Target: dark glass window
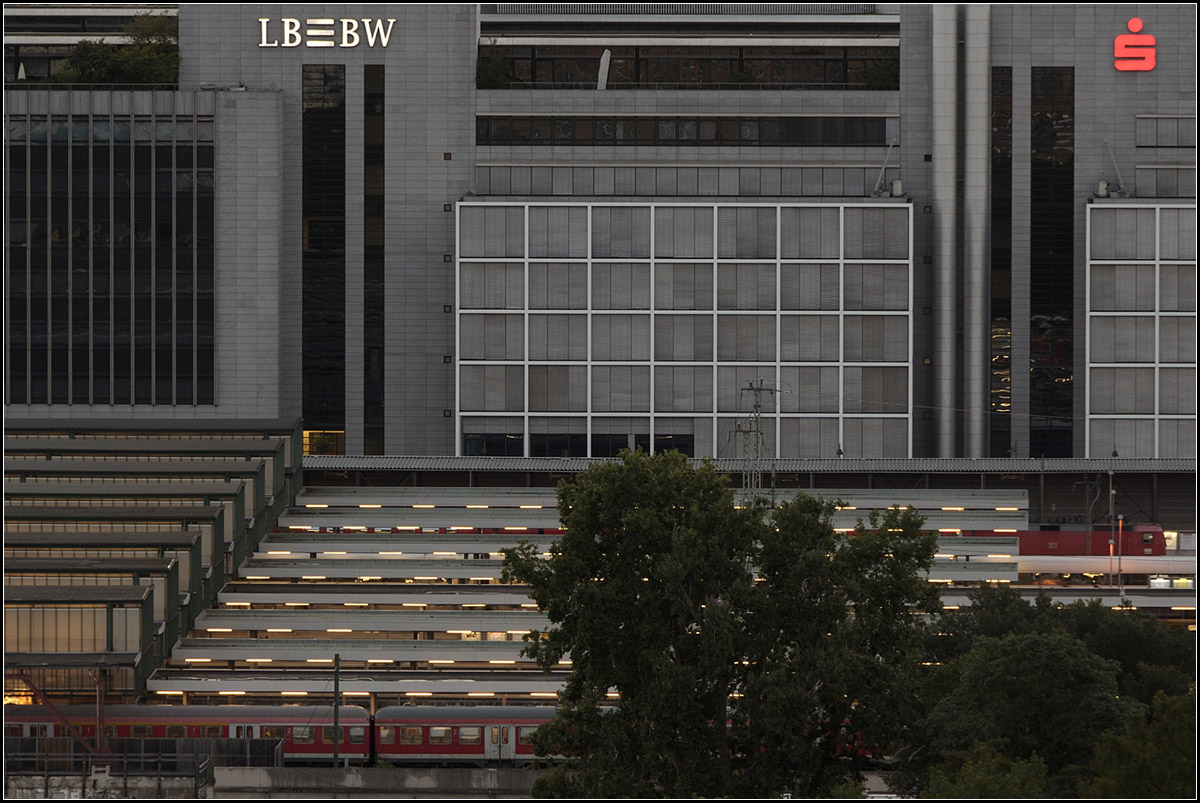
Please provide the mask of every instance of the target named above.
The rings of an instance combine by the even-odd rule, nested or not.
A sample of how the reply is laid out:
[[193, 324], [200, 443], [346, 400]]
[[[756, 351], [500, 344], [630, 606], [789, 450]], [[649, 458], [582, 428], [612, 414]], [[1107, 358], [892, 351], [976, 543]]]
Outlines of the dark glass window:
[[364, 324], [364, 405], [363, 416], [364, 438], [363, 450], [365, 454], [384, 454], [384, 401], [385, 393], [384, 354], [385, 332], [385, 260], [384, 256], [385, 206], [385, 94], [384, 67], [380, 65], [366, 65], [364, 73], [364, 298], [363, 304]]

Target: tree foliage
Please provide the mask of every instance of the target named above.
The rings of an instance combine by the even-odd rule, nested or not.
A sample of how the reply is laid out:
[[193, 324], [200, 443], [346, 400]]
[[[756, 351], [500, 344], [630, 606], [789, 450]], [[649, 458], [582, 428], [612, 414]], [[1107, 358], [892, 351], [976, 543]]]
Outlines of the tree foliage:
[[56, 80], [71, 83], [96, 84], [173, 84], [177, 82], [179, 65], [177, 16], [169, 15], [137, 14], [124, 29], [124, 43], [81, 42], [73, 49], [56, 76]]
[[1171, 696], [1161, 692], [1154, 699], [1152, 714], [1148, 718], [1143, 711], [1129, 712], [1123, 732], [1111, 731], [1101, 736], [1092, 765], [1094, 777], [1081, 785], [1080, 792], [1085, 797], [1138, 799], [1157, 798], [1196, 799], [1196, 718], [1195, 695], [1193, 690], [1186, 694]]
[[[569, 655], [572, 670], [560, 698], [558, 717], [534, 736], [540, 752], [569, 757], [535, 787], [537, 793], [564, 796], [686, 796], [827, 794], [852, 776], [846, 756], [893, 745], [904, 736], [901, 724], [911, 715], [921, 644], [920, 621], [909, 609], [937, 606], [937, 591], [917, 573], [930, 565], [936, 539], [920, 532], [920, 519], [910, 511], [890, 511], [850, 537], [832, 530], [833, 503], [802, 496], [772, 511], [762, 500], [739, 509], [726, 479], [706, 464], [696, 468], [676, 452], [653, 456], [626, 452], [619, 463], [593, 466], [559, 489], [559, 510], [565, 533], [544, 560], [531, 543], [506, 552], [506, 578], [530, 584], [530, 594], [555, 626], [529, 636], [526, 652], [547, 669]], [[619, 693], [619, 706], [603, 708], [610, 689]]]

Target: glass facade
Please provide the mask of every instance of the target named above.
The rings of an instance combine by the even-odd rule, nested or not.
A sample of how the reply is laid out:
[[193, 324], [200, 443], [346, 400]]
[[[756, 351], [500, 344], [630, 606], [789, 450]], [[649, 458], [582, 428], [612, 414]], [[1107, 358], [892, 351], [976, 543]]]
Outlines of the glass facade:
[[1074, 416], [1074, 217], [1075, 213], [1074, 168], [1074, 67], [1032, 67], [1031, 105], [1030, 226], [1030, 457], [1070, 457], [1073, 452]]
[[503, 116], [477, 116], [476, 121], [476, 145], [565, 146], [614, 145], [664, 145], [674, 147], [714, 146], [769, 147], [798, 146], [882, 146], [887, 144], [888, 125], [885, 117], [681, 117]]
[[211, 117], [173, 114], [137, 115], [107, 114], [49, 115], [32, 114], [7, 117], [9, 240], [5, 270], [8, 289], [6, 369], [6, 402], [16, 404], [210, 405], [214, 403], [214, 125]]
[[363, 304], [364, 328], [364, 415], [364, 454], [384, 454], [384, 409], [385, 387], [384, 361], [385, 341], [385, 257], [384, 253], [385, 163], [385, 94], [384, 67], [380, 65], [366, 65], [364, 79], [364, 291]]
[[[337, 433], [345, 430], [345, 276], [346, 254], [346, 69], [344, 65], [304, 65], [303, 70], [303, 150], [302, 249], [303, 277], [303, 416], [306, 429]], [[335, 444], [337, 439], [326, 438], [318, 443]]]
[[1011, 457], [1014, 453], [1011, 441], [1012, 387], [1012, 218], [1013, 99], [1011, 67], [992, 67], [991, 215], [990, 296], [991, 301], [989, 393], [990, 447], [989, 454], [993, 457]]
[[899, 47], [784, 46], [776, 47], [695, 46], [548, 45], [522, 46], [484, 44], [479, 47], [480, 70], [477, 83], [480, 89], [596, 89], [602, 56], [606, 48], [611, 54], [606, 84], [609, 89], [741, 89], [846, 90], [860, 89], [899, 90]]

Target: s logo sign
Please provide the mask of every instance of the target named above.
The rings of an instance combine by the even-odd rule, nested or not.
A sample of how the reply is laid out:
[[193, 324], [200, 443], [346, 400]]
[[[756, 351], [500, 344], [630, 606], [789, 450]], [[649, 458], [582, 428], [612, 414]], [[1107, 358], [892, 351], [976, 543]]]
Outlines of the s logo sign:
[[1140, 18], [1135, 17], [1128, 21], [1128, 30], [1132, 33], [1116, 36], [1114, 42], [1114, 66], [1119, 71], [1152, 71], [1156, 65], [1155, 36], [1148, 34], [1140, 34], [1144, 24]]

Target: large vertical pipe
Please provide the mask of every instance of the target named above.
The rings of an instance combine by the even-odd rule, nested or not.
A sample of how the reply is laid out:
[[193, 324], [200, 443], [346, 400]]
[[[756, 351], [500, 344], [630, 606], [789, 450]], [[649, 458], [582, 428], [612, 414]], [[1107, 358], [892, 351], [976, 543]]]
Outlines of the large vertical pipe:
[[988, 452], [990, 326], [989, 319], [990, 231], [990, 129], [991, 119], [990, 84], [990, 6], [975, 3], [964, 8], [964, 109], [963, 208], [962, 237], [964, 253], [963, 292], [963, 376], [961, 400], [964, 411], [964, 455], [968, 457], [986, 457]]
[[958, 225], [957, 153], [958, 137], [958, 8], [953, 5], [934, 5], [932, 11], [932, 193], [935, 245], [933, 287], [935, 322], [933, 340], [933, 375], [938, 457], [955, 457], [956, 423], [956, 328], [957, 322], [956, 283], [957, 279], [956, 240]]

